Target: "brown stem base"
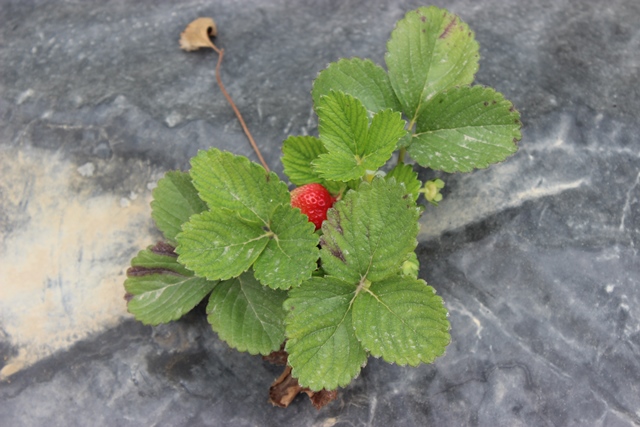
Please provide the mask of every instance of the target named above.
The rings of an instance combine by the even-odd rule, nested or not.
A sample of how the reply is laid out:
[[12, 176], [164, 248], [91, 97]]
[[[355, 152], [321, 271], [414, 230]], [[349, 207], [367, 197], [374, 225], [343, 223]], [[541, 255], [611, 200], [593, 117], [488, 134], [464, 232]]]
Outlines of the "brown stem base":
[[269, 393], [271, 403], [275, 406], [286, 408], [296, 398], [299, 393], [306, 393], [309, 397], [314, 407], [318, 410], [337, 398], [337, 390], [328, 391], [324, 389], [316, 393], [308, 388], [304, 388], [300, 386], [297, 379], [291, 376], [291, 367], [287, 365], [285, 369], [278, 379], [271, 385]]
[[[318, 410], [337, 398], [337, 390], [328, 391], [324, 389], [317, 392], [312, 391], [308, 388], [300, 386], [297, 379], [291, 376], [291, 366], [286, 366], [282, 374], [272, 384], [269, 391], [270, 402], [275, 406], [285, 408], [301, 393], [306, 393], [314, 406]], [[284, 344], [281, 349], [262, 358], [276, 365], [287, 365], [288, 354], [284, 349]]]

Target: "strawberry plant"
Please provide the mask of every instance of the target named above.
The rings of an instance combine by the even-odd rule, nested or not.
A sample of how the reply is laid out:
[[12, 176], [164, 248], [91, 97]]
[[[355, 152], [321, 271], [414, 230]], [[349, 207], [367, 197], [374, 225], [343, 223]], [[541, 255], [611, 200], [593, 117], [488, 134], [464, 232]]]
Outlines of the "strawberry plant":
[[[265, 166], [213, 147], [192, 157], [190, 171], [169, 171], [153, 190], [152, 216], [166, 240], [141, 251], [132, 261], [125, 284], [129, 311], [142, 323], [153, 325], [177, 320], [207, 297], [206, 317], [219, 338], [235, 349], [286, 361], [285, 373], [271, 387], [272, 402], [285, 407], [299, 391], [308, 393], [318, 407], [335, 397], [334, 389], [346, 386], [357, 376], [371, 355], [402, 366], [430, 363], [443, 354], [450, 340], [447, 309], [433, 288], [418, 277], [417, 236], [425, 202], [439, 203], [444, 182], [439, 179], [423, 183], [418, 179], [417, 166], [445, 172], [468, 172], [502, 161], [516, 151], [521, 125], [518, 112], [501, 94], [488, 87], [472, 85], [478, 66], [478, 45], [471, 30], [457, 16], [437, 7], [424, 7], [408, 13], [391, 33], [385, 57], [386, 69], [364, 58], [341, 59], [320, 72], [311, 90], [318, 121], [318, 136], [292, 136], [284, 140], [282, 164], [293, 189]], [[216, 30], [205, 22], [207, 32], [194, 47], [211, 46], [222, 57], [222, 53], [208, 39]]]

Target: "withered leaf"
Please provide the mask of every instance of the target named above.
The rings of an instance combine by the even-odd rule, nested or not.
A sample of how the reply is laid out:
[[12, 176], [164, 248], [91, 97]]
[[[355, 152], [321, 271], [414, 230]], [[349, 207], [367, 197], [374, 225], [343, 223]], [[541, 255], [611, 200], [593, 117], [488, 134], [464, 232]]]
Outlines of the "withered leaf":
[[274, 406], [278, 406], [284, 408], [288, 407], [289, 405], [302, 390], [302, 387], [299, 385], [297, 380], [291, 376], [291, 367], [287, 366], [279, 378], [274, 381], [270, 388], [269, 395], [270, 401]]
[[302, 390], [308, 395], [314, 407], [319, 410], [326, 405], [332, 401], [337, 399], [337, 390], [333, 390], [329, 391], [325, 389], [323, 389], [317, 392], [314, 392], [308, 389]]
[[200, 17], [190, 23], [181, 34], [179, 42], [182, 49], [188, 51], [193, 51], [205, 47], [212, 48], [213, 46], [210, 37], [217, 36], [217, 28], [213, 19], [206, 17]]
[[281, 365], [283, 366], [287, 364], [288, 354], [284, 349], [284, 342], [280, 349], [269, 354], [270, 355], [262, 356], [263, 360], [267, 361], [275, 365]]
[[274, 381], [271, 386], [269, 391], [270, 401], [274, 406], [285, 408], [294, 400], [299, 393], [306, 393], [310, 399], [314, 407], [318, 410], [337, 398], [337, 390], [330, 391], [323, 389], [317, 392], [312, 391], [308, 388], [304, 388], [299, 385], [298, 380], [291, 375], [291, 367], [287, 366], [279, 378]]

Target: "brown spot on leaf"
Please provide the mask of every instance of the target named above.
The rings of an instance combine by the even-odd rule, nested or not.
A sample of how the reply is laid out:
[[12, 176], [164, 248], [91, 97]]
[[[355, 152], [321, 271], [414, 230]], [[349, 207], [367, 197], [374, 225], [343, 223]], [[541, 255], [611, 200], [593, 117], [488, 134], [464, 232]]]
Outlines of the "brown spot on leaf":
[[440, 36], [439, 38], [441, 39], [446, 38], [449, 34], [450, 32], [456, 24], [456, 18], [454, 17], [451, 21], [445, 28], [443, 32]]
[[153, 246], [149, 248], [151, 252], [152, 252], [158, 255], [177, 257], [177, 255], [175, 252], [175, 247], [167, 243], [159, 241]]
[[134, 266], [129, 268], [128, 268], [126, 273], [128, 277], [140, 277], [148, 275], [160, 274], [164, 274], [178, 276], [182, 277], [182, 275], [170, 270], [162, 268], [150, 268], [139, 266]]
[[425, 16], [421, 16], [421, 20], [423, 23], [426, 22], [426, 17]]
[[331, 221], [331, 225], [333, 225], [335, 229], [340, 235], [344, 235], [344, 232], [341, 226], [341, 224], [340, 211], [334, 209], [333, 212], [333, 221]]
[[484, 104], [484, 106], [488, 106], [490, 104], [486, 101], [482, 104]]
[[344, 263], [346, 263], [346, 260], [342, 251], [338, 248], [328, 248], [328, 249], [333, 256], [339, 259]]
[[127, 303], [131, 301], [133, 299], [134, 295], [130, 293], [126, 292], [128, 293], [125, 293], [124, 298]]
[[323, 389], [317, 392], [312, 391], [308, 388], [304, 388], [300, 386], [297, 379], [292, 377], [291, 372], [291, 367], [287, 366], [279, 378], [274, 381], [270, 388], [269, 395], [271, 403], [275, 406], [286, 408], [295, 399], [298, 394], [303, 392], [307, 394], [315, 408], [319, 410], [326, 405], [337, 398], [337, 390], [328, 391]]

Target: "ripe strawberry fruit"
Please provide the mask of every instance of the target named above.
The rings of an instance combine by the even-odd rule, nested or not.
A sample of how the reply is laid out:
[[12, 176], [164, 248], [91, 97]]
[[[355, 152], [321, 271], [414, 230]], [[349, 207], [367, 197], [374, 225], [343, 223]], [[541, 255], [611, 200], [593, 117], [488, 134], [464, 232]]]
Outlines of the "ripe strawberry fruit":
[[317, 183], [312, 183], [298, 187], [291, 191], [291, 205], [296, 208], [300, 209], [302, 213], [308, 217], [310, 222], [315, 223], [316, 230], [320, 228], [323, 222], [327, 217], [327, 210], [332, 207], [335, 200], [324, 186]]

